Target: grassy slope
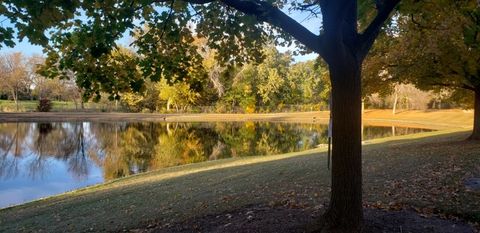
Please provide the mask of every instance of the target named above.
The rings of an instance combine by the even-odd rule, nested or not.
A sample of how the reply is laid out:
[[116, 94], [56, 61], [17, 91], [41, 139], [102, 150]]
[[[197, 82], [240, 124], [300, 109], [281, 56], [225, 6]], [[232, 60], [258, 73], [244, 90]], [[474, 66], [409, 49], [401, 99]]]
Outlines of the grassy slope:
[[[221, 160], [170, 168], [117, 180], [103, 185], [96, 186], [0, 211], [0, 232], [10, 232], [40, 230], [51, 232], [97, 230], [106, 230], [115, 231], [145, 226], [152, 222], [161, 222], [166, 223], [211, 213], [216, 213], [252, 204], [267, 203], [274, 205], [292, 205], [304, 208], [321, 208], [328, 201], [330, 173], [326, 168], [326, 156], [324, 151], [318, 149], [305, 152], [273, 156]], [[464, 178], [480, 176], [480, 144], [462, 141], [468, 134], [457, 129], [411, 135], [370, 141], [364, 148], [364, 162], [365, 204], [388, 208], [397, 208], [407, 206], [413, 206], [426, 213], [437, 212], [444, 214], [452, 214], [470, 219], [480, 220], [480, 196], [476, 193], [467, 192], [462, 185]], [[468, 127], [468, 121], [454, 125]], [[406, 119], [405, 121], [421, 121], [421, 119]], [[435, 120], [429, 119], [430, 123], [435, 124]]]
[[[320, 149], [307, 152], [265, 157], [259, 157], [216, 161], [171, 168], [118, 180], [106, 184], [88, 188], [59, 196], [0, 211], [0, 232], [32, 231], [42, 229], [48, 232], [99, 230], [115, 230], [128, 229], [147, 225], [151, 222], [171, 222], [211, 213], [216, 213], [250, 204], [269, 203], [273, 205], [288, 203], [306, 208], [322, 207], [328, 199], [329, 183], [329, 172], [326, 168], [326, 155]], [[479, 164], [480, 144], [461, 141], [467, 134], [460, 132], [446, 134], [435, 132], [387, 139], [375, 140], [364, 149], [365, 187], [365, 204], [396, 208], [399, 205], [413, 206], [436, 212], [459, 215], [472, 219], [479, 218], [480, 212], [480, 196], [474, 193], [466, 192], [462, 185], [463, 178], [480, 175]]]

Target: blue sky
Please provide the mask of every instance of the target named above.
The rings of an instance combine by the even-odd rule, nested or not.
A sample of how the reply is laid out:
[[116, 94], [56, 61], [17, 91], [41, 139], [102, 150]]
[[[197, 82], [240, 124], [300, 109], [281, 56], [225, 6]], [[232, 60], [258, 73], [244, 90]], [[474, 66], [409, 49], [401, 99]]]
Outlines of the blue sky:
[[[43, 54], [42, 47], [34, 45], [28, 42], [28, 38], [21, 42], [20, 43], [17, 39], [16, 46], [12, 48], [8, 47], [2, 47], [0, 53], [22, 52], [24, 55], [30, 56], [36, 54]], [[299, 12], [294, 12], [292, 13], [286, 13], [288, 14], [297, 21], [304, 25], [308, 29], [316, 34], [318, 34], [321, 23], [321, 19], [315, 18], [310, 20], [307, 15], [303, 13]], [[296, 62], [314, 59], [317, 57], [317, 54], [314, 53], [301, 56], [295, 56], [294, 58]], [[119, 43], [127, 47], [131, 39], [126, 32], [125, 35], [119, 42]], [[290, 47], [278, 47], [280, 52], [284, 52], [290, 50], [296, 50], [295, 45]], [[10, 24], [4, 17], [0, 16], [1, 26], [9, 26]]]
[[42, 49], [42, 47], [34, 45], [33, 45], [26, 40], [22, 41], [24, 42], [18, 42], [15, 47], [12, 48], [8, 47], [2, 47], [1, 50], [2, 53], [18, 52], [22, 52], [24, 54], [28, 56], [35, 54], [43, 54]]

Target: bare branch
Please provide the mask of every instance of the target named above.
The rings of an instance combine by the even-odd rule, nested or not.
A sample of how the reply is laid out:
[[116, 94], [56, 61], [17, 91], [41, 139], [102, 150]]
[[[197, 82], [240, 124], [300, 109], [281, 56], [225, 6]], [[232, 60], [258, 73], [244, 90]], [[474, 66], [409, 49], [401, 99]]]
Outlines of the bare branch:
[[415, 19], [415, 18], [414, 14], [410, 14], [410, 18], [412, 23], [418, 27], [418, 28], [428, 30], [440, 30], [438, 31], [446, 30], [450, 30], [446, 27], [437, 27], [424, 25]]
[[310, 9], [310, 7], [319, 5], [320, 1], [321, 0], [316, 0], [311, 3], [309, 4], [303, 4], [299, 5], [298, 9], [303, 10], [308, 10], [309, 7]]

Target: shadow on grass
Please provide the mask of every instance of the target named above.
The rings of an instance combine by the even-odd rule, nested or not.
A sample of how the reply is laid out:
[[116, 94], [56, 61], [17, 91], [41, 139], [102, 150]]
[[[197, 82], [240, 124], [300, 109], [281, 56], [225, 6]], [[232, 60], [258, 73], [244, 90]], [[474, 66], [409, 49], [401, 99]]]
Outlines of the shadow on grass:
[[[81, 231], [117, 231], [145, 226], [153, 223], [174, 223], [201, 216], [210, 215], [249, 206], [261, 205], [291, 207], [309, 210], [320, 210], [327, 204], [329, 192], [330, 174], [326, 165], [326, 154], [319, 150], [275, 156], [232, 159], [174, 167], [117, 180], [106, 184], [0, 211], [0, 232], [9, 232], [41, 230], [48, 232]], [[379, 203], [380, 208], [389, 208], [391, 203], [430, 209], [434, 212], [458, 214], [478, 214], [480, 210], [480, 196], [462, 191], [460, 182], [466, 174], [477, 172], [474, 164], [478, 164], [480, 149], [479, 145], [467, 145], [461, 150], [446, 142], [458, 141], [468, 134], [464, 132], [445, 134], [441, 132], [432, 132], [423, 134], [376, 140], [364, 146], [365, 203]], [[452, 161], [456, 162], [452, 168]]]

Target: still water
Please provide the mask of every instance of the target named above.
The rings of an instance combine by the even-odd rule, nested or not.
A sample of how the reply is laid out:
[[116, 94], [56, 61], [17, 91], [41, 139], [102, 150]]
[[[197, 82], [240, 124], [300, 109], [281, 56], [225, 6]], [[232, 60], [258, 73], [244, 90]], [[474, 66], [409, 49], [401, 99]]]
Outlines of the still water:
[[[165, 167], [225, 158], [259, 155], [267, 155], [311, 149], [326, 142], [327, 126], [315, 124], [269, 123], [248, 122], [244, 123], [181, 123], [121, 122], [108, 123], [90, 122], [58, 122], [54, 123], [0, 123], [0, 208], [21, 203], [126, 176]], [[364, 140], [375, 138], [423, 132], [431, 130], [407, 128], [369, 126], [364, 128]]]

